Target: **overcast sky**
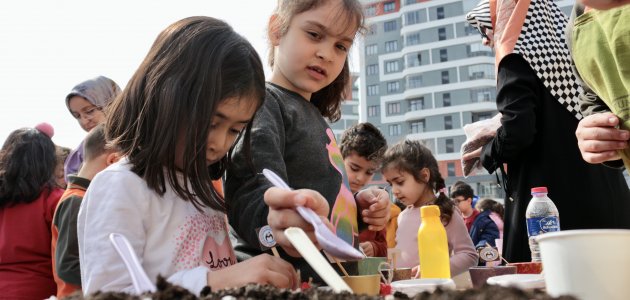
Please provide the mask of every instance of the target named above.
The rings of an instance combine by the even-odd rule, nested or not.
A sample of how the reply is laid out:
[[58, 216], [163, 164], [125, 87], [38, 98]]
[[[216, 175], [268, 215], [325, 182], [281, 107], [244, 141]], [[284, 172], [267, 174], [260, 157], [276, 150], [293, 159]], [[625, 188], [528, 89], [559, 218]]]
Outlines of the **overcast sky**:
[[159, 32], [175, 21], [194, 15], [205, 15], [225, 20], [254, 45], [266, 65], [267, 47], [265, 33], [267, 20], [275, 5], [276, 0], [207, 0], [203, 1], [183, 0], [174, 1], [154, 0], [112, 0], [104, 1], [82, 0], [40, 0], [36, 1], [21, 0], [17, 1], [0, 1], [0, 143], [4, 142], [10, 132], [21, 127], [31, 127], [40, 122], [49, 122], [55, 129], [54, 143], [74, 149], [84, 136], [84, 132], [65, 107], [65, 96], [77, 83], [102, 74], [113, 79], [123, 88], [144, 57]]

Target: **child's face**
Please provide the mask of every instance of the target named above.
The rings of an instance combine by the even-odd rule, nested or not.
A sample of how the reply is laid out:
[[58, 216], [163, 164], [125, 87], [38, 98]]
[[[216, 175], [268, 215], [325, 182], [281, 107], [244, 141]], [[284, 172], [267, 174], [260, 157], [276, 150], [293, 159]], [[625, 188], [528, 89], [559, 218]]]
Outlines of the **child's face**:
[[344, 158], [344, 163], [345, 167], [348, 177], [350, 186], [352, 193], [356, 193], [360, 190], [372, 179], [377, 168], [376, 162], [367, 160], [365, 157], [359, 155], [354, 151]]
[[[310, 100], [312, 94], [327, 86], [336, 79], [342, 70], [356, 33], [356, 27], [348, 28], [343, 26], [347, 23], [337, 18], [345, 15], [339, 11], [343, 9], [339, 0], [327, 1], [315, 9], [306, 11], [294, 16], [289, 24], [288, 31], [282, 37], [280, 32], [270, 32], [271, 43], [275, 48], [275, 61], [271, 81], [272, 82], [293, 91]], [[269, 28], [274, 28], [271, 24]]]
[[253, 117], [257, 107], [256, 103], [253, 99], [239, 98], [234, 97], [224, 100], [219, 104], [211, 121], [211, 128], [207, 140], [206, 158], [208, 166], [217, 162], [226, 155], [230, 148], [234, 143], [239, 134], [247, 125]]
[[69, 100], [68, 105], [71, 113], [85, 131], [88, 132], [97, 125], [105, 121], [106, 117], [101, 108], [96, 106], [84, 98], [80, 96], [74, 96]]
[[412, 174], [395, 168], [387, 168], [382, 171], [383, 176], [391, 186], [393, 195], [406, 206], [412, 205], [417, 207], [421, 205], [424, 194], [427, 192], [428, 188], [427, 184], [417, 181]]

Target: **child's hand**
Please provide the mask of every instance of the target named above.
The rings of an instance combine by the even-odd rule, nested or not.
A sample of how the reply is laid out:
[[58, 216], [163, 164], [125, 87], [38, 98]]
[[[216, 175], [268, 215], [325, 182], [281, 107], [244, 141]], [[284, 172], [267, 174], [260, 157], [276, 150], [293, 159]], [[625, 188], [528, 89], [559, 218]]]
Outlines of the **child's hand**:
[[296, 206], [304, 206], [310, 208], [321, 217], [324, 223], [331, 227], [327, 218], [329, 211], [329, 206], [327, 201], [322, 195], [315, 191], [306, 189], [290, 191], [275, 187], [271, 187], [265, 192], [264, 197], [265, 203], [269, 206], [268, 223], [272, 230], [276, 243], [283, 248], [287, 254], [296, 257], [300, 256], [299, 252], [294, 248], [284, 234], [284, 230], [289, 227], [298, 227], [304, 230], [314, 244], [319, 248], [313, 227], [300, 216], [295, 209]]
[[391, 202], [388, 194], [385, 190], [376, 188], [363, 189], [357, 194], [356, 199], [357, 205], [364, 222], [369, 225], [368, 229], [372, 231], [377, 231], [382, 230], [386, 226], [390, 216], [390, 208]]
[[370, 257], [374, 256], [375, 253], [374, 248], [371, 242], [363, 242], [359, 244], [362, 250], [366, 256]]
[[209, 272], [207, 279], [208, 285], [214, 290], [238, 286], [242, 286], [251, 283], [269, 284], [279, 288], [287, 288], [296, 289], [300, 282], [297, 273], [291, 264], [278, 257], [271, 256], [267, 254], [262, 254], [226, 268]]

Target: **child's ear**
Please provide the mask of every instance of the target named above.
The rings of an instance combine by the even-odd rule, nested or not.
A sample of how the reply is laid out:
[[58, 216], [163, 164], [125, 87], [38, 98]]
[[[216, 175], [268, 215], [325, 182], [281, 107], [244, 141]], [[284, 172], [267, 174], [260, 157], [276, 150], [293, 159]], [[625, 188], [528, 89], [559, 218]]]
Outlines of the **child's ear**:
[[428, 168], [424, 168], [420, 170], [420, 178], [422, 181], [423, 182], [430, 182], [430, 176], [431, 178], [430, 170]]
[[106, 158], [106, 162], [107, 166], [108, 166], [118, 161], [121, 157], [121, 155], [117, 152], [111, 152], [113, 153], [109, 153]]
[[270, 18], [269, 17], [268, 28], [268, 37], [270, 41], [272, 46], [277, 46], [279, 45], [280, 37], [280, 26], [277, 14], [272, 14]]

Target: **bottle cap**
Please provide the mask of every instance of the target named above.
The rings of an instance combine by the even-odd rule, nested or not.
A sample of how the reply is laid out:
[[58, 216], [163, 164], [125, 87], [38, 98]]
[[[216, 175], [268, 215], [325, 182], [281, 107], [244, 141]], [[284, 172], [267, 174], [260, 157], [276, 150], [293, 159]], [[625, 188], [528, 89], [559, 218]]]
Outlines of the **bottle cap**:
[[535, 188], [531, 188], [531, 192], [532, 194], [537, 193], [548, 193], [547, 187], [533, 187]]
[[425, 206], [421, 207], [421, 216], [422, 218], [427, 217], [439, 217], [440, 215], [440, 210], [438, 206], [436, 205], [427, 205], [429, 206]]

